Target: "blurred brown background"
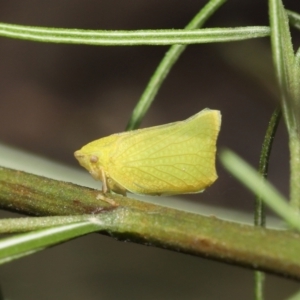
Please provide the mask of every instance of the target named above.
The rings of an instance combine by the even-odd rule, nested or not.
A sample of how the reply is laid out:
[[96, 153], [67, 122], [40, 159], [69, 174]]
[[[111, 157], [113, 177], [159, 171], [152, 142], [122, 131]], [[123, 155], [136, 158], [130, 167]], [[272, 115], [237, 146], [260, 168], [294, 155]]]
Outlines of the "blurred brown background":
[[[44, 44], [0, 38], [0, 67], [2, 76], [0, 82], [0, 142], [76, 167], [77, 163], [73, 157], [73, 152], [90, 141], [112, 133], [123, 131], [133, 109], [149, 79], [168, 47], [143, 46], [139, 47], [103, 47], [72, 45]], [[0, 267], [0, 282], [5, 296], [10, 299], [137, 299], [227, 299], [252, 299], [253, 272], [215, 262], [143, 246], [123, 243], [95, 234], [56, 247]], [[221, 110], [223, 118], [219, 146], [232, 149], [255, 166], [258, 162], [261, 145], [270, 116], [276, 105], [276, 89], [274, 82], [269, 38], [232, 43], [189, 46], [170, 74], [141, 126], [146, 127], [184, 119], [207, 107]], [[154, 1], [84, 1], [80, 0], [22, 1], [0, 1], [0, 21], [27, 25], [71, 28], [131, 30], [138, 29], [183, 28], [206, 2], [188, 0], [180, 2], [166, 0]], [[186, 201], [193, 201], [245, 211], [253, 209], [253, 196], [224, 171], [218, 162], [219, 180], [204, 194], [188, 196]], [[267, 1], [228, 1], [211, 19], [205, 27], [218, 27], [268, 25]], [[274, 143], [270, 167], [270, 179], [284, 194], [288, 196], [288, 153], [286, 132], [282, 122]], [[269, 299], [282, 299], [297, 289], [296, 283], [268, 275], [267, 287]], [[300, 4], [296, 0], [283, 1], [288, 9], [300, 11]], [[295, 45], [299, 45], [299, 37], [295, 31]]]

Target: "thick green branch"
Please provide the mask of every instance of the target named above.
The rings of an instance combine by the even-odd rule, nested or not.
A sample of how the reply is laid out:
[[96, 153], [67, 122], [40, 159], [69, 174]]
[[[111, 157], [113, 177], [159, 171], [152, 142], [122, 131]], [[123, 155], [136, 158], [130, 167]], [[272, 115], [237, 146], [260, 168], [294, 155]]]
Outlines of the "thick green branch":
[[208, 217], [146, 203], [136, 200], [116, 195], [112, 195], [107, 198], [102, 195], [103, 200], [99, 200], [99, 191], [22, 172], [8, 169], [0, 168], [0, 204], [2, 208], [39, 216], [87, 214], [92, 213], [96, 214], [95, 219], [100, 220], [101, 232], [108, 234], [121, 240], [128, 240], [142, 244], [151, 245], [175, 251], [209, 258], [239, 265], [271, 272], [280, 275], [300, 279], [300, 235], [291, 231], [281, 231], [259, 228], [221, 220], [214, 217]]

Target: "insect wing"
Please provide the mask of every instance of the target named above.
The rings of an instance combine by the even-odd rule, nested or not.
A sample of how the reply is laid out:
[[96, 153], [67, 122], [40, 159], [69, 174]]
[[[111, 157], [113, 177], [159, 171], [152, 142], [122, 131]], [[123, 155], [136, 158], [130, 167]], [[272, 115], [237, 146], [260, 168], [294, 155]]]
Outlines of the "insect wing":
[[113, 180], [133, 193], [159, 195], [164, 194], [169, 195], [173, 194], [196, 193], [202, 191], [216, 180], [217, 176], [215, 167], [216, 140], [220, 127], [221, 117], [219, 111], [206, 109], [184, 121], [138, 130], [120, 137], [117, 141], [113, 152], [111, 152], [109, 168], [108, 172]]

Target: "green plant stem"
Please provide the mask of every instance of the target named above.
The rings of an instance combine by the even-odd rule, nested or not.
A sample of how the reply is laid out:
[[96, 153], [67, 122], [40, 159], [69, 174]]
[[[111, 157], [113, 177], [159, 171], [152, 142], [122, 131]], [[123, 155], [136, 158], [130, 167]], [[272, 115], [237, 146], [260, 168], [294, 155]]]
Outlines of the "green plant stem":
[[255, 300], [262, 300], [264, 299], [264, 295], [265, 277], [265, 273], [261, 271], [255, 271], [254, 274], [254, 294]]
[[[94, 219], [100, 221], [97, 225], [102, 233], [110, 235], [118, 239], [149, 245], [180, 252], [209, 258], [246, 267], [267, 271], [280, 275], [300, 279], [300, 235], [291, 231], [282, 231], [261, 228], [220, 220], [215, 217], [208, 217], [147, 203], [117, 195], [103, 195], [99, 191], [22, 172], [4, 168], [0, 168], [0, 204], [1, 208], [38, 216], [91, 214]], [[104, 200], [98, 200], [101, 194]]]
[[[188, 46], [180, 44], [182, 45], [174, 45], [168, 50], [152, 76], [148, 84], [136, 106], [134, 109], [130, 119], [126, 128], [126, 130], [131, 130], [139, 127], [141, 122], [141, 121], [152, 103], [158, 91], [172, 67], [174, 65], [186, 48]], [[212, 0], [202, 9], [200, 11], [185, 28], [185, 30], [190, 30], [200, 28], [205, 22], [221, 5], [228, 0]]]
[[[271, 117], [267, 130], [264, 140], [261, 152], [258, 171], [263, 178], [267, 178], [269, 160], [272, 146], [274, 137], [281, 117], [281, 107], [276, 108]], [[264, 205], [261, 196], [257, 195], [256, 201], [255, 214], [254, 224], [257, 226], [265, 226], [265, 216]]]
[[[270, 120], [264, 140], [261, 152], [258, 171], [261, 176], [266, 180], [268, 173], [268, 168], [270, 155], [274, 138], [280, 120], [281, 114], [281, 110], [278, 106], [273, 113]], [[263, 201], [259, 193], [256, 198], [255, 217], [254, 222], [255, 226], [265, 227], [266, 222], [265, 209]], [[255, 271], [254, 277], [255, 285], [255, 300], [264, 300], [264, 286], [265, 276], [263, 272], [259, 271]]]

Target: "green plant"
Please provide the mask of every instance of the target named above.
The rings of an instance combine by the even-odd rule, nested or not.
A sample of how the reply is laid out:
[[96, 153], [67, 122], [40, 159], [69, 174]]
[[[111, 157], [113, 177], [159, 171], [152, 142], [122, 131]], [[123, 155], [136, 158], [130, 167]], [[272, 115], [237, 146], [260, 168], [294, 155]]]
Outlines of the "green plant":
[[[292, 231], [279, 231], [268, 229], [256, 228], [192, 214], [113, 195], [109, 197], [102, 195], [100, 201], [96, 199], [99, 192], [14, 171], [2, 168], [0, 175], [0, 191], [1, 207], [31, 215], [56, 217], [33, 218], [17, 220], [3, 220], [1, 224], [1, 232], [35, 231], [3, 240], [0, 246], [0, 257], [2, 263], [27, 255], [62, 241], [91, 232], [104, 232], [121, 240], [128, 240], [156, 246], [200, 256], [205, 256], [259, 270], [264, 270], [296, 279], [300, 279], [298, 250], [299, 250], [298, 234]], [[225, 1], [214, 0], [208, 3], [184, 30], [142, 30], [133, 32], [119, 31], [97, 31], [45, 28], [0, 24], [0, 35], [8, 37], [43, 42], [98, 45], [173, 45], [167, 53], [152, 78], [133, 114], [127, 128], [131, 129], [137, 127], [150, 106], [158, 90], [171, 68], [187, 45], [195, 43], [225, 42], [271, 36], [275, 69], [281, 92], [281, 105], [285, 122], [288, 128], [291, 158], [291, 208], [284, 203], [285, 199], [258, 175], [248, 168], [234, 156], [226, 151], [222, 155], [222, 160], [226, 167], [237, 174], [240, 179], [245, 175], [244, 183], [248, 186], [279, 214], [298, 231], [300, 227], [297, 214], [299, 210], [299, 148], [299, 53], [294, 54], [291, 43], [286, 13], [280, 1], [270, 1], [270, 27], [254, 27], [195, 29], [202, 26], [211, 14], [217, 10]], [[296, 28], [300, 18], [296, 13], [287, 12]], [[262, 205], [257, 213], [262, 218], [256, 224], [264, 225]], [[257, 294], [257, 299], [262, 298], [262, 289]], [[198, 243], [192, 243], [197, 238]], [[278, 239], [283, 244], [277, 244]]]

